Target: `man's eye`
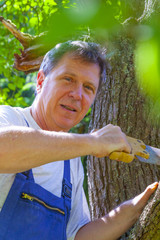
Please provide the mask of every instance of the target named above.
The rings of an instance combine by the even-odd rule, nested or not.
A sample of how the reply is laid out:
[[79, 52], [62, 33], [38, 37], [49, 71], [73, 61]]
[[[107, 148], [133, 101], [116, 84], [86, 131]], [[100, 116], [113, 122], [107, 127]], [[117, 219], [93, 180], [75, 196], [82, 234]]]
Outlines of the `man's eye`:
[[65, 77], [65, 81], [66, 80], [70, 82], [71, 80], [71, 78], [67, 77]]
[[93, 92], [94, 92], [93, 88], [91, 86], [87, 85], [86, 84], [85, 88]]

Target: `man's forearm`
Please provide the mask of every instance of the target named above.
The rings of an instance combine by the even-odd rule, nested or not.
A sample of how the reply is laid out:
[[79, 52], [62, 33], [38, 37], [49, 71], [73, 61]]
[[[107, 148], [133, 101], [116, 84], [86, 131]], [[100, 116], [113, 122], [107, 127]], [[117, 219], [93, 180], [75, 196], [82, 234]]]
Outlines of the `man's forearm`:
[[136, 222], [137, 218], [137, 214], [132, 210], [133, 206], [130, 204], [125, 203], [124, 205], [120, 205], [120, 206], [113, 210], [107, 215], [97, 220], [91, 222], [86, 225], [80, 229], [76, 236], [75, 240], [115, 240], [123, 234]]
[[24, 171], [28, 169], [42, 165], [50, 162], [69, 159], [88, 154], [90, 154], [90, 150], [89, 144], [91, 144], [86, 134], [73, 134], [61, 132], [52, 132], [40, 130], [35, 130], [31, 128], [21, 127], [9, 127], [0, 129], [0, 173], [11, 173]]
[[24, 171], [28, 169], [36, 167], [44, 164], [56, 161], [70, 159], [80, 156], [88, 155], [92, 155], [97, 157], [101, 157], [108, 156], [111, 152], [116, 151], [123, 151], [128, 152], [130, 151], [130, 147], [125, 137], [120, 128], [112, 125], [108, 125], [93, 133], [89, 134], [74, 134], [70, 133], [49, 131], [41, 130], [35, 130], [31, 128], [23, 127], [16, 127], [16, 126], [4, 128], [0, 128], [0, 173], [11, 173]]

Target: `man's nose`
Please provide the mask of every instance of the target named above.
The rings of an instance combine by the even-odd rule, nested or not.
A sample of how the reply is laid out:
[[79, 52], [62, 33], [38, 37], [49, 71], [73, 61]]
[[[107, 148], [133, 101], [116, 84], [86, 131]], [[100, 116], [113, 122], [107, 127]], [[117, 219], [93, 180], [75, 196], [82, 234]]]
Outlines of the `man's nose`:
[[82, 86], [74, 86], [74, 88], [70, 91], [69, 96], [70, 96], [77, 100], [81, 100], [82, 98]]

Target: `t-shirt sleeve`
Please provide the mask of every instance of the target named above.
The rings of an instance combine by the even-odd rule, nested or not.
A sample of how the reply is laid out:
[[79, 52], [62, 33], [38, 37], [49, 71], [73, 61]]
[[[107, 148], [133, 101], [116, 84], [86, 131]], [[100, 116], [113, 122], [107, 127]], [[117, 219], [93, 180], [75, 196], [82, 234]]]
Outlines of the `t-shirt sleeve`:
[[0, 108], [0, 128], [4, 127], [13, 126], [23, 126], [25, 125], [24, 121], [20, 115], [18, 111], [16, 111], [16, 109], [12, 107], [5, 105], [1, 105]]
[[67, 240], [74, 240], [76, 234], [80, 228], [89, 222], [90, 222], [90, 215], [88, 206], [85, 194], [83, 188], [83, 184], [84, 176], [83, 167], [80, 159], [77, 173], [78, 177], [78, 182], [76, 186], [74, 200], [73, 200], [70, 214], [70, 218], [67, 227]]

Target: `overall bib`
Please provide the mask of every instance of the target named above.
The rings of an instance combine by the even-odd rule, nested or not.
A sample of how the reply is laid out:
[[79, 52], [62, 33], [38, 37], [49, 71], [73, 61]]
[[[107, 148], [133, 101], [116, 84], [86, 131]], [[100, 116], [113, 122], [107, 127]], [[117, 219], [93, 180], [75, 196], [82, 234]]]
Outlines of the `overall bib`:
[[64, 172], [62, 186], [62, 192], [60, 198], [54, 195], [53, 194], [34, 182], [34, 178], [31, 170], [27, 171], [23, 173], [17, 173], [14, 181], [4, 204], [0, 213], [0, 240], [66, 240], [66, 229], [69, 218], [71, 207], [71, 202], [72, 186], [70, 182], [70, 161], [64, 161]]

